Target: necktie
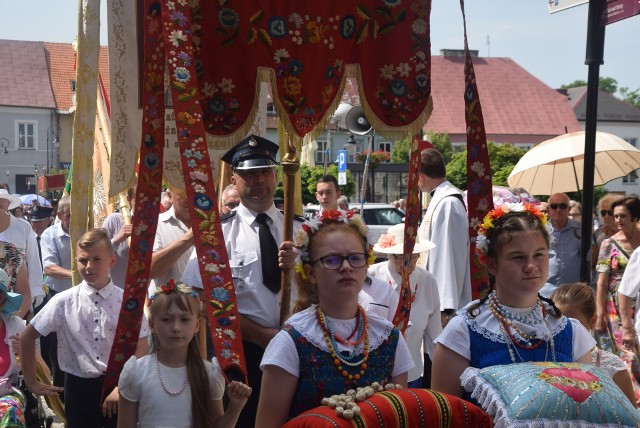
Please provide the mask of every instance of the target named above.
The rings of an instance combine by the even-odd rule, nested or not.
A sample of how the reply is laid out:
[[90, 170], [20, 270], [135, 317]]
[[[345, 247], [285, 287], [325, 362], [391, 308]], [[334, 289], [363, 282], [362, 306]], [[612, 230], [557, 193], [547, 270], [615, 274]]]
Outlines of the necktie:
[[275, 293], [279, 293], [281, 286], [281, 271], [278, 265], [278, 247], [267, 223], [269, 217], [266, 213], [261, 213], [255, 218], [259, 225], [259, 233], [261, 260], [263, 278], [263, 282], [265, 286]]
[[41, 238], [38, 234], [36, 237], [38, 246], [39, 253], [41, 264], [41, 268], [42, 266], [42, 261], [41, 244]]

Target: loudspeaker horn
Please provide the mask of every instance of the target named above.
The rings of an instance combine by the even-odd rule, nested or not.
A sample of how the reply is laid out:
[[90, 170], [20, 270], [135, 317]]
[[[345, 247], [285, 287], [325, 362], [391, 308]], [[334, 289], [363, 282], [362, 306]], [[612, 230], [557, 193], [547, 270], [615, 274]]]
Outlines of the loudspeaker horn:
[[371, 131], [372, 127], [367, 119], [361, 106], [357, 105], [352, 108], [346, 115], [346, 125], [348, 130], [358, 135], [366, 135]]
[[329, 119], [329, 124], [334, 126], [339, 130], [344, 130], [344, 131], [348, 130], [346, 124], [346, 116], [351, 109], [353, 109], [353, 105], [348, 103], [340, 103], [333, 115]]

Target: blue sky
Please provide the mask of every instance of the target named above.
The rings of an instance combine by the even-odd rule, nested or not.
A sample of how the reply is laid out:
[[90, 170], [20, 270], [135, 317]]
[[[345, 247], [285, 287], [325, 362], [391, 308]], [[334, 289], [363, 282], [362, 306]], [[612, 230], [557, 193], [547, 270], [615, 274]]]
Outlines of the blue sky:
[[[588, 69], [585, 64], [587, 4], [553, 14], [548, 13], [546, 0], [466, 0], [467, 19], [470, 48], [479, 50], [480, 56], [509, 57], [549, 86], [555, 87], [578, 80], [587, 80]], [[77, 0], [0, 0], [0, 39], [33, 40], [56, 42], [72, 42], [77, 31]], [[626, 86], [633, 90], [640, 87], [640, 15], [606, 26], [604, 65], [600, 68], [600, 75], [615, 78], [621, 86]], [[455, 0], [433, 0], [431, 19], [432, 23], [432, 54], [437, 55], [441, 49], [459, 49], [463, 47], [463, 31], [459, 2]], [[106, 0], [102, 0], [103, 19], [106, 23], [105, 7]], [[106, 31], [103, 25], [102, 40], [106, 45]], [[490, 51], [487, 45], [487, 36], [490, 41]]]

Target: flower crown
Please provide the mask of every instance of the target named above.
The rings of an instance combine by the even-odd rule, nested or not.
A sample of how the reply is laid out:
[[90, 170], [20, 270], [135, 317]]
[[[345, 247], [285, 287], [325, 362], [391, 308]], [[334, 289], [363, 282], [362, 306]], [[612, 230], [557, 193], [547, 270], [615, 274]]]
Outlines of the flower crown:
[[355, 226], [360, 234], [364, 237], [367, 243], [369, 256], [368, 265], [372, 264], [375, 259], [372, 248], [374, 247], [369, 244], [367, 237], [367, 227], [361, 216], [352, 212], [339, 209], [335, 210], [322, 210], [318, 216], [309, 219], [302, 224], [302, 228], [298, 231], [294, 249], [298, 255], [295, 270], [302, 275], [303, 280], [308, 280], [302, 264], [310, 262], [309, 251], [308, 253], [310, 239], [325, 223], [336, 222], [341, 222]]
[[177, 292], [190, 295], [195, 298], [198, 298], [198, 294], [189, 286], [181, 282], [177, 282], [173, 279], [169, 279], [167, 283], [156, 288], [155, 292], [151, 296], [149, 301], [153, 302], [159, 294], [169, 294], [175, 290]]
[[478, 228], [478, 234], [476, 238], [476, 250], [483, 256], [487, 256], [490, 241], [487, 237], [495, 227], [495, 222], [501, 218], [510, 214], [523, 213], [536, 217], [546, 229], [547, 233], [551, 236], [553, 229], [552, 225], [548, 222], [547, 215], [532, 204], [519, 202], [513, 203], [508, 202], [489, 212], [485, 217], [482, 224]]

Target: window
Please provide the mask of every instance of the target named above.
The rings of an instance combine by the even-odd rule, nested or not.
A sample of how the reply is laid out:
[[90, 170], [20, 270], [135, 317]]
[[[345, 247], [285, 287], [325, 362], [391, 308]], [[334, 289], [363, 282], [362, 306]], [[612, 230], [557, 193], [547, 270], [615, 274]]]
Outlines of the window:
[[36, 129], [36, 121], [31, 121], [29, 122], [17, 122], [18, 145], [18, 149], [35, 149], [36, 147], [35, 135]]
[[392, 144], [391, 142], [379, 142], [378, 146], [380, 151], [381, 150], [387, 152], [390, 154], [391, 154], [392, 148], [391, 150]]
[[[634, 171], [629, 174], [623, 178], [622, 182], [628, 184], [633, 184], [637, 182], [638, 176], [636, 171]], [[637, 138], [625, 138], [626, 141], [635, 147], [637, 147]]]
[[326, 160], [328, 164], [331, 163], [331, 159], [329, 159], [329, 153], [324, 154], [326, 149], [327, 151], [328, 146], [327, 141], [316, 141], [317, 143], [317, 147], [315, 155], [315, 160], [316, 164], [321, 165], [323, 165], [325, 160], [325, 156], [327, 156]]

